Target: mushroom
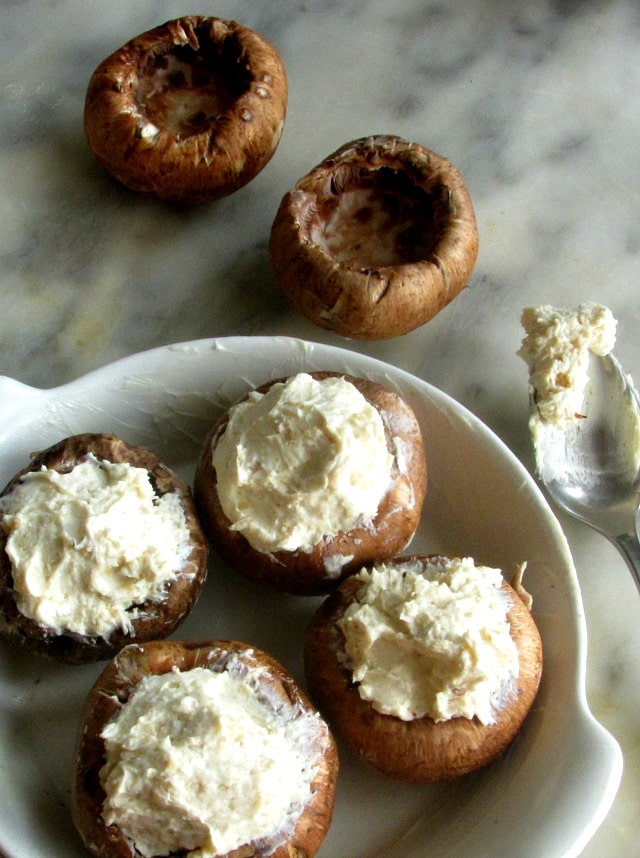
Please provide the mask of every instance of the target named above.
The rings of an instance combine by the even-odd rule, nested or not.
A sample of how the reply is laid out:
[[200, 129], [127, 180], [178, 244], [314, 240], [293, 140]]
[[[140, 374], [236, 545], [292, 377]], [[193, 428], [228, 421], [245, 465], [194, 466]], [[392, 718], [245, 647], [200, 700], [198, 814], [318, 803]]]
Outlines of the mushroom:
[[[196, 513], [190, 487], [152, 452], [141, 446], [133, 446], [115, 435], [83, 433], [62, 440], [45, 450], [33, 455], [29, 465], [15, 475], [0, 494], [0, 634], [48, 658], [68, 663], [87, 663], [109, 658], [129, 643], [167, 637], [191, 611], [198, 599], [207, 577], [208, 547]], [[67, 474], [90, 456], [103, 463], [125, 464], [146, 471], [156, 499], [172, 494], [182, 510], [189, 550], [163, 586], [161, 598], [155, 593], [140, 603], [133, 603], [126, 608], [129, 627], [119, 624], [97, 633], [68, 628], [55, 628], [21, 610], [13, 563], [8, 551], [8, 543], [13, 525], [8, 524], [4, 503], [27, 475], [45, 471]], [[55, 544], [38, 546], [34, 541], [34, 552], [41, 550], [59, 563], [62, 552], [73, 554], [77, 546], [68, 544], [74, 527], [67, 520], [60, 526], [51, 524], [59, 512], [47, 516], [42, 514], [32, 526], [56, 540]], [[135, 561], [141, 548], [133, 523], [132, 546], [128, 551], [114, 552], [112, 565], [105, 571], [115, 579], [134, 581], [133, 573], [122, 570], [116, 563], [125, 556]], [[109, 606], [109, 590], [103, 591], [103, 585], [84, 582], [89, 589], [78, 594], [78, 603], [86, 613], [88, 596], [104, 597], [105, 608]], [[48, 580], [42, 593], [54, 602], [62, 597], [56, 586]], [[71, 516], [72, 503], [65, 514]], [[111, 622], [108, 612], [103, 621]], [[99, 568], [94, 571], [99, 582]]]
[[[223, 510], [218, 489], [218, 478], [212, 455], [229, 422], [230, 413], [226, 412], [212, 426], [203, 444], [194, 479], [194, 498], [203, 528], [212, 546], [228, 564], [249, 579], [280, 591], [307, 596], [329, 592], [343, 579], [366, 563], [393, 557], [410, 543], [419, 523], [427, 488], [427, 462], [420, 427], [412, 408], [398, 393], [374, 381], [334, 372], [312, 372], [311, 376], [317, 381], [338, 376], [351, 383], [381, 415], [388, 451], [392, 459], [388, 487], [371, 522], [357, 520], [350, 529], [324, 535], [315, 545], [289, 550], [261, 550], [253, 546], [241, 531], [234, 528]], [[271, 387], [287, 379], [275, 379], [256, 389], [257, 394], [265, 394]], [[292, 505], [292, 514], [299, 517], [299, 511]], [[326, 499], [330, 504], [333, 497], [330, 493]]]
[[84, 122], [88, 141], [99, 162], [120, 182], [131, 189], [173, 201], [202, 202], [226, 196], [249, 182], [270, 160], [280, 140], [284, 122], [288, 90], [286, 72], [278, 52], [261, 35], [233, 21], [203, 16], [189, 16], [175, 19], [134, 38], [102, 62], [91, 76], [86, 96]]
[[[351, 604], [357, 601], [361, 584], [357, 576], [352, 576], [340, 584], [314, 614], [307, 630], [304, 655], [307, 686], [312, 699], [323, 713], [334, 731], [358, 758], [391, 777], [417, 783], [450, 780], [474, 771], [490, 763], [512, 743], [523, 724], [535, 699], [541, 678], [543, 657], [540, 634], [528, 608], [511, 586], [503, 580], [502, 591], [510, 606], [507, 617], [511, 636], [518, 653], [519, 671], [513, 687], [497, 712], [494, 723], [482, 723], [478, 718], [454, 717], [447, 720], [435, 720], [427, 716], [407, 720], [378, 711], [374, 704], [361, 696], [351, 671], [345, 649], [345, 638], [338, 624]], [[431, 559], [424, 554], [398, 558], [394, 561], [401, 575], [404, 564]], [[385, 664], [386, 669], [393, 675], [393, 665]]]
[[429, 321], [463, 289], [471, 274], [478, 254], [478, 234], [472, 203], [460, 173], [449, 161], [426, 148], [396, 136], [381, 135], [362, 138], [346, 144], [315, 167], [284, 195], [272, 226], [270, 246], [272, 265], [281, 286], [298, 310], [318, 326], [355, 339], [386, 339], [406, 333]]
[[[309, 758], [309, 796], [301, 807], [291, 809], [298, 813], [278, 832], [265, 832], [265, 836], [221, 854], [218, 858], [237, 858], [266, 855], [276, 858], [312, 858], [326, 836], [332, 817], [339, 764], [336, 743], [326, 724], [299, 685], [282, 665], [268, 653], [239, 641], [217, 640], [198, 643], [173, 641], [154, 642], [126, 647], [106, 665], [87, 696], [77, 734], [75, 770], [72, 785], [71, 806], [74, 823], [88, 850], [99, 858], [130, 858], [141, 854], [117, 823], [107, 824], [102, 811], [107, 797], [101, 775], [107, 759], [107, 748], [102, 733], [105, 726], [119, 715], [145, 679], [172, 673], [177, 675], [196, 669], [205, 669], [217, 674], [228, 672], [245, 684], [247, 705], [272, 710], [276, 718], [302, 724], [298, 735], [305, 741], [305, 752]], [[150, 778], [145, 787], [147, 800], [152, 804], [149, 826], [154, 827], [153, 808], [168, 809], [170, 792], [161, 792], [156, 802], [158, 778]], [[180, 713], [175, 713], [175, 736], [167, 735], [164, 742], [170, 747], [173, 739], [188, 746], [190, 739], [181, 730]], [[219, 801], [233, 812], [233, 787], [220, 790]], [[232, 763], [228, 774], [230, 785], [239, 775]], [[230, 754], [230, 760], [242, 760], [242, 746]], [[171, 855], [201, 854], [200, 850], [183, 849]], [[285, 784], [275, 779], [273, 790], [287, 789]], [[179, 805], [172, 808], [179, 826], [181, 811]], [[251, 738], [249, 734], [244, 753], [251, 750]], [[218, 724], [211, 728], [228, 735]], [[199, 787], [194, 774], [194, 794]], [[194, 814], [202, 813], [201, 807], [194, 807]], [[170, 776], [163, 774], [162, 780], [166, 783]]]

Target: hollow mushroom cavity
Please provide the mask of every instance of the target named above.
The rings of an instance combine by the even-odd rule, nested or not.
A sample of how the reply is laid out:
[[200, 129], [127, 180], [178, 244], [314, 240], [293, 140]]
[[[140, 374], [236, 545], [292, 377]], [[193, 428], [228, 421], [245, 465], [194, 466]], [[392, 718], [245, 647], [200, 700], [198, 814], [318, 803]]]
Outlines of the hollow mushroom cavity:
[[226, 196], [249, 182], [269, 162], [280, 140], [286, 112], [288, 89], [285, 67], [276, 49], [259, 34], [233, 21], [203, 16], [189, 16], [170, 21], [134, 38], [103, 61], [91, 76], [86, 95], [84, 121], [88, 143], [101, 164], [120, 182], [132, 190], [168, 199], [201, 202]]
[[272, 226], [270, 245], [271, 261], [280, 285], [296, 307], [316, 325], [355, 339], [384, 339], [404, 334], [427, 322], [461, 291], [472, 273], [478, 253], [478, 234], [473, 206], [461, 174], [449, 161], [420, 145], [389, 135], [366, 137], [346, 144], [310, 171], [283, 198]]

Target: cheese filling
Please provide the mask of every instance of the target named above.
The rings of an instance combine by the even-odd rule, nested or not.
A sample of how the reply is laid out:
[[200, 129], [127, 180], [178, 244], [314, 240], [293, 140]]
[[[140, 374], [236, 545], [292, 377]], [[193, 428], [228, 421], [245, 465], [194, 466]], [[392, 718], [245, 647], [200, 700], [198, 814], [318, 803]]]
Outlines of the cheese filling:
[[11, 562], [16, 604], [21, 613], [58, 634], [65, 632], [106, 637], [117, 628], [132, 631], [131, 621], [140, 615], [139, 605], [148, 600], [160, 602], [165, 598], [166, 586], [186, 563], [191, 549], [189, 532], [179, 496], [173, 492], [157, 497], [145, 468], [99, 460], [90, 454], [66, 474], [47, 468], [27, 473], [0, 503], [3, 514], [2, 525], [7, 534], [6, 550]]
[[[589, 352], [603, 357], [613, 350], [617, 323], [608, 308], [588, 302], [573, 310], [558, 310], [548, 306], [524, 309], [522, 321], [526, 334], [518, 353], [529, 365], [530, 387], [534, 392], [536, 408], [532, 410], [529, 422], [539, 473], [545, 468], [545, 458], [552, 449], [564, 450], [569, 436], [574, 442], [580, 432], [584, 431], [583, 439], [589, 444], [615, 446], [617, 469], [633, 482], [637, 480], [640, 469], [640, 411], [631, 380], [627, 378], [621, 387], [607, 391], [599, 381], [598, 374], [590, 378]], [[576, 462], [564, 463], [564, 456], [553, 464], [555, 480], [562, 481], [570, 474], [575, 477]], [[604, 441], [603, 428], [607, 423], [614, 427], [615, 441]], [[603, 458], [601, 468], [606, 469]]]
[[537, 412], [533, 419], [563, 427], [573, 422], [581, 413], [588, 377], [589, 352], [603, 356], [613, 349], [616, 333], [616, 321], [608, 308], [588, 301], [574, 310], [557, 309], [547, 305], [536, 308], [531, 307], [524, 310], [521, 321], [526, 335], [517, 354], [529, 364], [530, 386], [534, 392]]
[[393, 458], [388, 449], [382, 417], [350, 381], [337, 377], [316, 380], [304, 372], [273, 386], [265, 394], [255, 393], [231, 409], [228, 425], [215, 446], [212, 459], [217, 475], [217, 490], [222, 508], [233, 529], [241, 532], [253, 547], [262, 552], [308, 550], [325, 538], [358, 525], [370, 525], [389, 486]]
[[508, 615], [512, 603], [501, 588], [502, 578], [500, 570], [476, 565], [471, 558], [457, 559], [438, 558], [432, 561], [414, 560], [377, 566], [369, 571], [364, 569], [357, 576], [362, 585], [355, 600], [337, 623], [344, 636], [344, 650], [361, 698], [370, 702], [376, 711], [406, 720], [428, 717], [436, 721], [444, 721], [456, 717], [477, 718], [484, 724], [491, 724], [517, 679], [519, 669], [517, 649], [510, 633]]
[[228, 852], [258, 839], [267, 854], [290, 836], [311, 794], [310, 784], [315, 774], [319, 743], [319, 716], [305, 712], [294, 704], [284, 707], [281, 699], [272, 702], [260, 692], [258, 670], [253, 667], [253, 677], [240, 665], [218, 672], [202, 667], [145, 677], [121, 710], [102, 730], [107, 758], [99, 776], [107, 797], [103, 805], [104, 822], [116, 825], [146, 858], [186, 850], [189, 857], [206, 858]]

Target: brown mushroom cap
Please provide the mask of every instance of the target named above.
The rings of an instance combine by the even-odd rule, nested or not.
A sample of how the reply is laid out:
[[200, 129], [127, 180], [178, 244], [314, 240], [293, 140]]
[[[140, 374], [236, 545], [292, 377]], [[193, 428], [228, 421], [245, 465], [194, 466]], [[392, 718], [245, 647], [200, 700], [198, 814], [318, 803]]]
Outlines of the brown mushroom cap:
[[164, 199], [202, 202], [228, 195], [249, 182], [270, 160], [280, 140], [285, 117], [288, 89], [285, 68], [276, 49], [257, 33], [233, 21], [203, 16], [189, 16], [170, 21], [134, 38], [102, 62], [91, 76], [86, 96], [84, 122], [88, 142], [99, 161], [115, 178], [134, 191], [152, 194]]
[[[522, 726], [536, 696], [542, 672], [542, 645], [538, 629], [528, 609], [508, 583], [501, 585], [513, 601], [508, 617], [512, 637], [518, 651], [519, 671], [516, 687], [493, 724], [484, 725], [477, 719], [457, 717], [439, 723], [427, 717], [406, 721], [376, 711], [370, 702], [362, 699], [346, 663], [343, 634], [336, 624], [356, 596], [362, 582], [353, 577], [343, 582], [321, 605], [308, 627], [305, 645], [305, 671], [310, 695], [335, 731], [359, 758], [390, 776], [418, 783], [452, 779], [487, 765], [509, 746]], [[397, 564], [421, 558], [413, 556], [396, 559]]]
[[458, 294], [470, 278], [478, 252], [478, 235], [472, 203], [460, 173], [449, 161], [420, 145], [395, 136], [372, 136], [347, 143], [309, 172], [283, 197], [272, 227], [270, 245], [272, 265], [282, 288], [299, 311], [320, 327], [354, 339], [384, 339], [404, 334], [427, 322]]
[[[338, 375], [351, 382], [382, 417], [389, 450], [394, 456], [389, 488], [379, 505], [377, 514], [370, 526], [361, 526], [329, 536], [310, 550], [282, 551], [264, 553], [253, 548], [241, 532], [230, 530], [230, 522], [222, 509], [218, 495], [216, 472], [212, 462], [212, 449], [228, 422], [228, 414], [223, 415], [213, 426], [204, 442], [194, 478], [194, 496], [203, 527], [212, 545], [229, 564], [247, 577], [278, 590], [301, 595], [314, 595], [329, 592], [344, 578], [366, 563], [390, 558], [407, 546], [414, 534], [419, 522], [427, 487], [427, 466], [420, 427], [410, 406], [395, 392], [375, 382], [339, 373], [313, 371], [312, 377], [320, 379]], [[393, 439], [401, 439], [404, 456], [402, 471], [397, 462], [397, 447]], [[258, 388], [262, 394], [281, 379], [276, 379]], [[330, 564], [333, 557], [338, 565]]]
[[[285, 707], [296, 706], [303, 712], [316, 713], [315, 709], [302, 690], [279, 662], [267, 653], [238, 641], [215, 640], [202, 643], [161, 641], [126, 647], [107, 665], [88, 694], [79, 725], [71, 803], [74, 822], [87, 848], [97, 858], [131, 858], [138, 854], [116, 825], [107, 826], [102, 819], [102, 807], [105, 797], [98, 775], [105, 761], [105, 746], [100, 734], [106, 724], [126, 702], [142, 679], [147, 675], [189, 670], [198, 666], [221, 671], [234, 654], [250, 669], [261, 669], [262, 675], [260, 681], [272, 700], [276, 694]], [[331, 822], [339, 762], [335, 742], [325, 723], [320, 719], [318, 723], [317, 769], [311, 783], [311, 797], [302, 812], [290, 837], [269, 854], [276, 858], [312, 858], [323, 841]], [[265, 854], [258, 842], [244, 846], [219, 858], [245, 858]]]
[[130, 445], [116, 435], [84, 433], [67, 438], [33, 456], [29, 465], [13, 477], [0, 495], [8, 494], [27, 472], [39, 470], [44, 467], [64, 473], [70, 471], [91, 452], [96, 458], [146, 469], [156, 494], [177, 493], [184, 513], [192, 549], [183, 567], [166, 586], [166, 597], [161, 601], [150, 600], [137, 608], [140, 616], [132, 618], [133, 633], [117, 628], [106, 638], [91, 637], [71, 632], [58, 634], [52, 629], [43, 626], [19, 612], [13, 590], [12, 564], [5, 549], [7, 535], [1, 525], [2, 517], [0, 513], [0, 631], [8, 637], [43, 655], [69, 663], [91, 662], [109, 658], [128, 643], [164, 637], [174, 630], [192, 609], [198, 599], [207, 575], [208, 547], [198, 519], [189, 486], [146, 448]]

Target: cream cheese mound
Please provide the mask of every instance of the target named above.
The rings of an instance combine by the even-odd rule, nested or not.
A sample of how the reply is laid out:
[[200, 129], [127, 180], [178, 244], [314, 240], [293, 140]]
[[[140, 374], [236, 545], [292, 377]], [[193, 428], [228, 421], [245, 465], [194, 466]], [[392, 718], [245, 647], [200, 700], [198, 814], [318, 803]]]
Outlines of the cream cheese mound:
[[344, 635], [344, 650], [361, 698], [370, 702], [377, 711], [408, 721], [423, 716], [441, 722], [456, 717], [477, 718], [484, 724], [491, 724], [518, 676], [519, 668], [517, 649], [511, 635], [507, 616], [512, 603], [501, 588], [502, 576], [500, 570], [476, 565], [471, 558], [454, 559], [438, 558], [433, 560], [414, 560], [380, 565], [360, 572], [357, 576], [362, 585], [355, 602], [348, 607], [338, 624]]
[[559, 309], [546, 305], [537, 308], [529, 307], [523, 311], [521, 321], [526, 335], [517, 354], [528, 363], [531, 387], [535, 394], [537, 413], [532, 420], [564, 427], [573, 422], [581, 413], [588, 376], [589, 352], [603, 356], [612, 351], [615, 341], [617, 323], [609, 309], [593, 302], [587, 302], [572, 310]]
[[382, 419], [379, 413], [349, 381], [338, 376], [317, 380], [304, 372], [275, 384], [264, 395], [256, 392], [231, 409], [228, 425], [213, 449], [212, 459], [217, 475], [217, 489], [221, 505], [234, 530], [241, 532], [253, 547], [262, 552], [308, 550], [324, 538], [372, 521], [389, 486], [393, 458], [388, 449]]
[[117, 628], [132, 631], [131, 621], [141, 614], [133, 607], [148, 600], [163, 601], [166, 586], [186, 563], [190, 552], [190, 536], [179, 496], [173, 492], [157, 497], [144, 468], [101, 460], [90, 454], [66, 474], [46, 468], [26, 474], [10, 493], [0, 500], [4, 528], [7, 533], [6, 550], [11, 562], [16, 604], [21, 613], [58, 634], [66, 632], [106, 637]]
[[288, 838], [311, 795], [310, 783], [315, 775], [320, 719], [294, 705], [272, 704], [241, 669], [216, 672], [200, 666], [187, 671], [146, 676], [118, 714], [103, 729], [107, 759], [100, 775], [106, 797], [103, 807], [104, 822], [117, 825], [143, 856], [166, 855], [183, 849], [194, 858], [210, 858], [259, 839], [267, 854]]

